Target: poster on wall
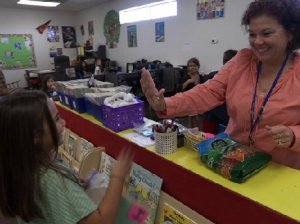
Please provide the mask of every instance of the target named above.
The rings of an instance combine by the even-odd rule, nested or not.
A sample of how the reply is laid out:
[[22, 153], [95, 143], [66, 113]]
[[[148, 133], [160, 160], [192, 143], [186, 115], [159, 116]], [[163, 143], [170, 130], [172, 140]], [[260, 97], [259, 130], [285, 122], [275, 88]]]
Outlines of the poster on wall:
[[53, 57], [59, 56], [63, 54], [62, 48], [58, 48], [55, 46], [51, 46], [49, 50], [49, 54], [50, 58], [55, 58]]
[[48, 26], [47, 35], [47, 41], [50, 42], [59, 42], [59, 30], [58, 26], [54, 26], [50, 25], [52, 26]]
[[224, 12], [225, 0], [197, 0], [196, 10], [197, 12], [197, 18], [198, 20], [211, 19], [224, 17]]
[[120, 31], [120, 27], [119, 14], [118, 12], [114, 10], [110, 10], [106, 15], [104, 21], [103, 29], [104, 35], [106, 39], [106, 44], [108, 47], [109, 48], [116, 48], [119, 41]]
[[64, 48], [76, 48], [77, 46], [77, 41], [76, 36], [75, 27], [71, 26], [62, 26], [63, 42]]
[[57, 51], [55, 46], [51, 46], [53, 47], [50, 47], [49, 51], [49, 55], [52, 59], [53, 58], [57, 56]]
[[81, 26], [80, 24], [80, 30], [83, 37], [85, 33], [84, 27], [83, 23]]
[[164, 22], [159, 22], [155, 23], [155, 41], [158, 42], [164, 42], [165, 40], [165, 33]]
[[89, 21], [88, 24], [88, 29], [89, 35], [94, 35], [94, 28], [93, 21]]
[[127, 33], [128, 43], [128, 47], [137, 47], [137, 30], [136, 25], [130, 25], [132, 26], [127, 26]]
[[1, 45], [0, 52], [0, 68], [3, 69], [16, 69], [32, 67], [36, 67], [36, 60], [35, 56], [33, 43], [32, 36], [31, 34], [0, 34], [0, 41]]
[[61, 48], [56, 48], [57, 54], [57, 56], [63, 55], [63, 49]]

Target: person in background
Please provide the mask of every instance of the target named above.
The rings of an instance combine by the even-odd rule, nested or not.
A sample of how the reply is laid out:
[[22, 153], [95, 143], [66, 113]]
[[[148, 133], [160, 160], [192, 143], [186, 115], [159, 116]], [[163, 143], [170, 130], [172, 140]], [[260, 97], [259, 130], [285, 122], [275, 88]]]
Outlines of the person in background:
[[[181, 91], [186, 91], [191, 89], [195, 86], [201, 83], [203, 83], [203, 76], [200, 75], [199, 71], [200, 67], [200, 63], [198, 59], [195, 57], [191, 58], [187, 61], [187, 73], [185, 79], [182, 84]], [[192, 114], [187, 117], [188, 118], [187, 120], [188, 122], [187, 127], [191, 128], [200, 127], [200, 116], [202, 115], [196, 114]]]
[[54, 100], [58, 100], [58, 95], [56, 91], [56, 83], [52, 76], [46, 76], [43, 80], [42, 84], [42, 88], [43, 92], [45, 92], [46, 93], [48, 97], [52, 98]]
[[95, 75], [99, 75], [103, 72], [103, 68], [102, 61], [100, 58], [96, 58], [95, 61], [95, 69], [94, 73]]
[[[224, 126], [227, 126], [229, 119], [228, 113], [227, 110], [226, 103], [220, 105], [205, 113], [204, 114], [204, 119], [214, 122], [214, 123], [216, 127], [219, 123], [220, 124]], [[229, 49], [223, 52], [223, 65], [227, 63], [229, 61], [236, 55], [238, 51], [237, 50]], [[214, 77], [214, 75], [218, 73], [218, 71], [214, 71], [212, 72], [211, 72], [207, 75], [206, 76], [210, 79]], [[217, 129], [217, 127], [214, 128]], [[215, 132], [217, 131], [216, 129]]]
[[88, 75], [88, 66], [85, 60], [85, 57], [84, 56], [80, 56], [78, 55], [75, 60], [73, 60], [70, 65], [75, 67], [76, 78], [79, 79], [80, 79]]
[[236, 55], [238, 51], [233, 49], [229, 49], [225, 51], [224, 50], [223, 57], [223, 65], [227, 63], [229, 61]]
[[71, 62], [71, 66], [76, 66], [80, 65], [83, 60], [85, 60], [84, 56], [77, 55], [76, 58], [74, 58]]
[[47, 224], [72, 224], [76, 223], [83, 224], [102, 223], [109, 224], [113, 224], [118, 211], [125, 177], [128, 173], [131, 167], [133, 159], [133, 152], [130, 150], [122, 150], [115, 165], [112, 168], [109, 186], [104, 197], [99, 205], [95, 204], [86, 194], [80, 182], [72, 172], [57, 159], [58, 147], [63, 141], [63, 134], [65, 125], [65, 121], [61, 118], [53, 101], [40, 91], [24, 91], [8, 96], [0, 101], [0, 124], [4, 131], [0, 136], [0, 142], [1, 146], [0, 153], [0, 212], [5, 217], [17, 217], [18, 223]]
[[250, 145], [252, 149], [266, 152], [272, 155], [273, 161], [300, 170], [300, 100], [299, 96], [300, 82], [300, 55], [297, 51], [300, 47], [300, 5], [298, 0], [283, 0], [279, 1], [269, 0], [256, 0], [250, 3], [244, 14], [241, 22], [249, 34], [248, 40], [251, 48], [241, 49], [234, 58], [225, 64], [214, 78], [183, 93], [179, 93], [172, 97], [164, 98], [164, 89], [157, 90], [149, 72], [144, 68], [142, 72], [141, 85], [148, 102], [160, 117], [172, 117], [205, 112], [226, 102], [230, 119], [225, 132], [231, 135], [233, 139], [242, 144]]
[[200, 66], [199, 60], [197, 58], [193, 57], [194, 58], [190, 58], [187, 63], [187, 75], [186, 80], [183, 82], [182, 87], [182, 91], [186, 91], [201, 83], [201, 76], [199, 72]]
[[81, 77], [83, 78], [88, 76], [89, 75], [88, 66], [87, 62], [84, 60], [82, 61], [81, 62], [80, 67]]

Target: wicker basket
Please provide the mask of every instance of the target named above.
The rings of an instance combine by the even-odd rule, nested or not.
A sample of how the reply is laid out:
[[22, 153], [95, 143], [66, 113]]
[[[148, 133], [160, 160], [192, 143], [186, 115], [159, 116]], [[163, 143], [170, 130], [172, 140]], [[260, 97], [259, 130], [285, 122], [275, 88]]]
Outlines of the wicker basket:
[[169, 154], [175, 152], [177, 149], [177, 131], [172, 132], [168, 133], [162, 133], [154, 131], [155, 147], [156, 152], [162, 154]]

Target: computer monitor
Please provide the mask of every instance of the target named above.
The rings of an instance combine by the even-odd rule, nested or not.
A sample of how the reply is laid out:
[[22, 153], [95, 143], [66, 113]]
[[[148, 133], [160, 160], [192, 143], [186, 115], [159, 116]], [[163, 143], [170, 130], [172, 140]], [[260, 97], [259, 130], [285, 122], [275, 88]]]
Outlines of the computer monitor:
[[76, 78], [76, 74], [75, 67], [69, 67], [71, 68], [66, 68], [65, 71], [66, 75], [71, 79]]
[[126, 72], [129, 73], [134, 72], [136, 69], [136, 63], [127, 63], [126, 66]]
[[126, 73], [122, 73], [118, 75], [119, 83], [119, 85], [126, 85], [132, 87], [131, 91], [134, 95], [138, 96], [141, 95], [142, 91], [141, 90], [140, 80], [141, 76], [141, 72], [139, 71], [134, 71], [136, 72]]

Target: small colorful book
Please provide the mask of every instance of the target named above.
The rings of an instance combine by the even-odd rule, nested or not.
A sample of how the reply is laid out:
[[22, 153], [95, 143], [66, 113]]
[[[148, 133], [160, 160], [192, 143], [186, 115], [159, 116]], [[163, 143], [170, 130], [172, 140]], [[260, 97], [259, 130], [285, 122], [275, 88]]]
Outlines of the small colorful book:
[[162, 212], [160, 218], [159, 224], [196, 224], [196, 222], [195, 222], [177, 210], [173, 207], [168, 204], [169, 203], [164, 203], [162, 207]]

